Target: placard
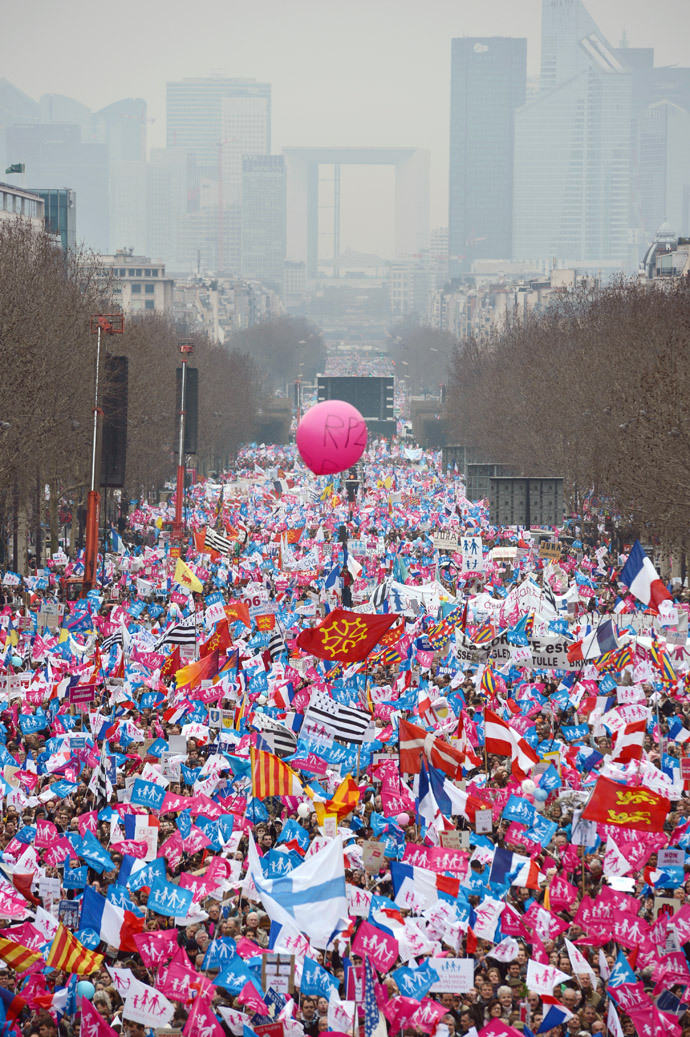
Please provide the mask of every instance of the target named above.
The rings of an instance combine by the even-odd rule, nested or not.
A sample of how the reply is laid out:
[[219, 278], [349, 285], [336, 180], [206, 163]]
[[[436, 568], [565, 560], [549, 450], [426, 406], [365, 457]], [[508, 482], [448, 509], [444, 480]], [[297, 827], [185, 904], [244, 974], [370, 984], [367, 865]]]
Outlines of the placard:
[[453, 831], [441, 831], [440, 836], [441, 846], [445, 848], [460, 849], [461, 847], [460, 837], [461, 833], [458, 829]]
[[444, 958], [431, 957], [428, 963], [440, 978], [431, 985], [430, 992], [468, 993], [474, 985], [474, 958]]
[[71, 705], [75, 705], [80, 707], [87, 706], [95, 700], [95, 684], [79, 684], [69, 689], [68, 698]]
[[269, 986], [279, 994], [286, 996], [291, 995], [294, 989], [294, 974], [295, 960], [294, 955], [276, 954], [262, 954], [261, 973], [262, 986], [265, 990]]
[[557, 543], [541, 542], [539, 549], [539, 557], [543, 559], [560, 560], [561, 556], [561, 545]]
[[384, 844], [376, 840], [364, 840], [362, 847], [362, 855], [363, 865], [366, 871], [370, 874], [377, 874], [384, 865], [385, 861], [385, 849]]
[[680, 757], [680, 776], [682, 780], [690, 780], [690, 757]]
[[491, 809], [479, 809], [475, 811], [475, 830], [476, 834], [490, 834], [493, 829], [493, 813]]
[[435, 530], [431, 535], [432, 542], [434, 549], [441, 551], [447, 551], [454, 552], [458, 550], [459, 545], [457, 532], [449, 529]]

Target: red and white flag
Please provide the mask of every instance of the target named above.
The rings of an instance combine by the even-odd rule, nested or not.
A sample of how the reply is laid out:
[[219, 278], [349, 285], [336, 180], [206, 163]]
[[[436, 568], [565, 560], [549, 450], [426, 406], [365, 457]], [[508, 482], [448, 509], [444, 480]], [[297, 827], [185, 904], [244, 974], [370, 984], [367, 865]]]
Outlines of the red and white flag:
[[626, 725], [616, 732], [611, 760], [622, 763], [626, 763], [632, 760], [641, 760], [643, 756], [643, 744], [646, 731], [646, 723], [644, 719]]
[[485, 743], [487, 753], [511, 757], [513, 776], [519, 780], [525, 778], [539, 760], [538, 755], [523, 738], [494, 712], [487, 709], [485, 713], [485, 725], [484, 729]]

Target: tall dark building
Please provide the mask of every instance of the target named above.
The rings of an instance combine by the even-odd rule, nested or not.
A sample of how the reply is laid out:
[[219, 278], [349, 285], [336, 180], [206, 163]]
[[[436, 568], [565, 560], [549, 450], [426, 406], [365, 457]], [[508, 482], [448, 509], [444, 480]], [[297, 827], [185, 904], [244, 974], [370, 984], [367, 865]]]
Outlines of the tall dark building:
[[281, 289], [286, 251], [286, 170], [283, 156], [272, 155], [244, 156], [242, 163], [242, 272], [243, 276], [257, 279], [268, 285]]
[[484, 38], [457, 38], [452, 40], [451, 65], [450, 164], [449, 197], [449, 247], [451, 276], [470, 269], [472, 261], [479, 258], [512, 258], [513, 151], [514, 113], [525, 102], [527, 40], [522, 38], [488, 37]]

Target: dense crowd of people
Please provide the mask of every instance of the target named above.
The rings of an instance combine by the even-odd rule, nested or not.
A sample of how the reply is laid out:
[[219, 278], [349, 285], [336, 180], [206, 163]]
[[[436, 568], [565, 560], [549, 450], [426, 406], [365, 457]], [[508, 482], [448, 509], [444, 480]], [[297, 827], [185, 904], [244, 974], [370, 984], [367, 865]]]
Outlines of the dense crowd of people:
[[442, 472], [440, 455], [377, 441], [366, 452], [357, 486], [311, 476], [290, 447], [247, 447], [231, 473], [193, 485], [185, 502], [186, 540], [178, 551], [169, 536], [174, 503], [130, 502], [126, 528], [111, 534], [97, 589], [66, 603], [65, 588], [84, 575], [82, 562], [61, 552], [31, 577], [5, 572], [0, 615], [0, 735], [4, 799], [0, 835], [0, 1009], [7, 1032], [40, 1037], [127, 1037], [180, 1030], [188, 1037], [401, 1033], [408, 1037], [634, 1034], [690, 1035], [688, 808], [685, 748], [690, 737], [688, 594], [679, 581], [665, 588], [639, 543], [618, 554], [593, 514], [541, 531], [491, 526], [487, 502], [468, 500], [458, 471]]

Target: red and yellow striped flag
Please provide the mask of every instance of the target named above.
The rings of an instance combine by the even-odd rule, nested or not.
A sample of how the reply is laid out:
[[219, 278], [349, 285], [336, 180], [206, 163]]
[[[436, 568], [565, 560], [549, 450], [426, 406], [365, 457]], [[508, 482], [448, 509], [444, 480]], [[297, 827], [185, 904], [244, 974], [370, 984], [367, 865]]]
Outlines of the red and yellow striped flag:
[[88, 975], [100, 969], [105, 955], [96, 953], [86, 948], [72, 933], [59, 922], [57, 931], [46, 958], [46, 963], [49, 968], [57, 969], [71, 974]]
[[263, 799], [268, 796], [295, 796], [302, 795], [304, 790], [297, 774], [286, 764], [275, 755], [251, 748], [251, 767], [252, 793], [255, 798]]
[[42, 960], [42, 954], [32, 950], [21, 944], [6, 938], [0, 936], [0, 958], [17, 972], [21, 973], [27, 969], [36, 962]]

